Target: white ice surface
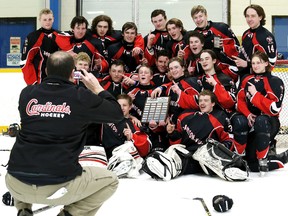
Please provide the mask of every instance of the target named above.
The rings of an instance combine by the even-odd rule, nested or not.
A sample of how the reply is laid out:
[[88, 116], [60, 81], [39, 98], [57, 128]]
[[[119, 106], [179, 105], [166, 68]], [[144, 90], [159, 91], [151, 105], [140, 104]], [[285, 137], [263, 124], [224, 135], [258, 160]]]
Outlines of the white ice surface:
[[[228, 182], [216, 177], [211, 177], [203, 175], [192, 175], [182, 176], [168, 182], [156, 181], [152, 179], [147, 175], [143, 174], [137, 179], [120, 179], [120, 183], [117, 191], [98, 211], [97, 216], [189, 216], [203, 216], [207, 215], [199, 201], [192, 200], [196, 197], [202, 197], [206, 203], [210, 211], [211, 215], [236, 216], [281, 216], [288, 215], [288, 165], [283, 169], [270, 172], [264, 177], [259, 177], [258, 173], [251, 173], [249, 181], [241, 182]], [[220, 194], [226, 195], [233, 199], [234, 204], [231, 210], [225, 213], [219, 213], [214, 210], [212, 204], [212, 197]], [[9, 157], [9, 151], [1, 151], [4, 149], [11, 149], [15, 139], [0, 135], [0, 164], [6, 164]], [[5, 206], [1, 201], [0, 205], [0, 215], [13, 216], [17, 214], [15, 207]], [[1, 200], [3, 194], [7, 191], [4, 179], [6, 168], [0, 166], [0, 190]], [[59, 206], [38, 214], [40, 216], [56, 216], [62, 206]], [[37, 204], [32, 206], [34, 210], [44, 205]]]

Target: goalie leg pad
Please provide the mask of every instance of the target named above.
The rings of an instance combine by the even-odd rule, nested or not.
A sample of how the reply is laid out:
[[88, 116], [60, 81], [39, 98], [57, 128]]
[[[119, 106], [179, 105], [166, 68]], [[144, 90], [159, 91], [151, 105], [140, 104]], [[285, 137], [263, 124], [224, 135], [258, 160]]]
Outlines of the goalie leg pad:
[[186, 146], [178, 144], [177, 145], [173, 145], [168, 148], [164, 153], [162, 152], [156, 151], [151, 154], [147, 157], [145, 162], [143, 166], [143, 170], [153, 178], [162, 180], [167, 181], [172, 179], [175, 178], [181, 174], [182, 170], [182, 160], [178, 154], [182, 155], [189, 154], [189, 151], [184, 148]]
[[[201, 166], [204, 172], [209, 175], [212, 174], [207, 170], [210, 169], [221, 178], [225, 180], [232, 181], [243, 181], [247, 179], [249, 175], [248, 170], [247, 164], [243, 161], [241, 157], [227, 149], [225, 149], [225, 152], [220, 148], [208, 142], [204, 145], [198, 148], [198, 150], [192, 155], [193, 159], [197, 160]], [[218, 144], [221, 145], [223, 144]]]
[[139, 155], [137, 150], [133, 143], [134, 142], [128, 141], [123, 144], [123, 145], [119, 146], [112, 151], [112, 156], [109, 160], [107, 168], [116, 174], [119, 178], [123, 178], [125, 177], [130, 178], [134, 178], [140, 175], [140, 169], [142, 168], [143, 158]]

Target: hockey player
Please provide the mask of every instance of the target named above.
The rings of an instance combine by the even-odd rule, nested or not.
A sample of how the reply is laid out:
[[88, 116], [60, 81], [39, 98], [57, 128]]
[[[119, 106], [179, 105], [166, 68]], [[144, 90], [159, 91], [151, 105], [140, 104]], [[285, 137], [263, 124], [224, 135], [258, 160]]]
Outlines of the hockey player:
[[41, 26], [41, 28], [35, 31], [30, 33], [26, 38], [23, 46], [21, 60], [20, 64], [26, 84], [28, 85], [41, 83], [46, 76], [45, 67], [46, 69], [46, 62], [50, 54], [51, 54], [58, 50], [59, 48], [55, 41], [57, 33], [58, 32], [54, 29], [52, 27], [54, 20], [53, 12], [49, 9], [42, 9], [39, 14], [39, 19]]
[[199, 93], [202, 88], [198, 83], [196, 77], [186, 77], [185, 72], [184, 61], [178, 57], [174, 57], [169, 60], [168, 64], [169, 72], [172, 78], [172, 81], [159, 87], [155, 88], [151, 94], [151, 97], [154, 98], [160, 96], [170, 96], [169, 116], [174, 124], [176, 124], [178, 116], [183, 110], [188, 108], [197, 110], [199, 109], [197, 101]]
[[[97, 16], [92, 20], [91, 29], [88, 29], [87, 33], [93, 37], [94, 38], [96, 38], [100, 40], [102, 45], [105, 58], [108, 60], [108, 55], [107, 48], [112, 44], [119, 42], [123, 39], [123, 35], [121, 31], [122, 30], [115, 30], [113, 27], [113, 22], [111, 18], [109, 16], [105, 15], [100, 15], [98, 16]], [[139, 48], [143, 47], [144, 46], [144, 42], [142, 36], [138, 34], [135, 39], [135, 48], [134, 52], [136, 55], [139, 51], [138, 47]]]
[[[112, 61], [119, 59], [121, 60], [125, 63], [126, 67], [125, 70], [129, 73], [135, 72], [138, 65], [139, 66], [140, 65], [144, 56], [144, 44], [144, 40], [141, 35], [139, 35], [138, 35], [136, 23], [130, 22], [126, 22], [122, 27], [122, 31], [123, 39], [117, 43], [113, 44], [108, 47], [108, 61], [110, 65]], [[135, 42], [137, 35], [140, 36], [143, 43], [140, 47], [137, 47]]]
[[168, 68], [169, 56], [165, 49], [157, 52], [157, 56], [155, 60], [155, 65], [156, 66], [152, 67], [153, 73], [153, 77], [152, 81], [156, 87], [160, 86], [171, 81], [170, 78]]
[[268, 55], [262, 51], [258, 51], [253, 54], [251, 59], [253, 74], [244, 76], [243, 80], [240, 84], [240, 89], [237, 95], [237, 110], [239, 114], [232, 117], [232, 122], [234, 138], [236, 141], [235, 149], [239, 155], [246, 155], [247, 161], [250, 165], [250, 169], [255, 172], [260, 171], [262, 175], [271, 170], [283, 167], [283, 162], [269, 160], [268, 154], [270, 146], [279, 130], [280, 125], [279, 116], [281, 109], [284, 96], [284, 83], [280, 78], [272, 75]]
[[166, 28], [170, 36], [171, 40], [170, 39], [167, 43], [166, 49], [169, 54], [169, 56], [170, 58], [178, 56], [177, 55], [179, 50], [183, 50], [186, 46], [185, 39], [185, 35], [187, 31], [184, 28], [183, 24], [181, 20], [176, 18], [171, 18], [173, 19], [168, 20], [166, 24]]
[[95, 71], [94, 73], [104, 74], [108, 72], [108, 67], [109, 67], [108, 63], [104, 57], [103, 49], [100, 41], [87, 34], [88, 22], [83, 16], [76, 16], [71, 20], [70, 26], [72, 30], [67, 32], [63, 32], [57, 35], [56, 40], [57, 43], [61, 49], [68, 52], [73, 56], [77, 55], [80, 52], [86, 52], [91, 59], [90, 71]]
[[242, 48], [239, 57], [235, 56], [234, 57], [237, 67], [241, 68], [241, 73], [242, 75], [251, 73], [251, 61], [253, 53], [257, 51], [261, 51], [267, 54], [269, 59], [269, 63], [273, 69], [276, 63], [277, 57], [277, 50], [276, 41], [273, 34], [263, 27], [266, 23], [266, 17], [264, 9], [260, 5], [252, 4], [245, 8], [244, 13], [245, 18], [249, 28], [243, 33], [242, 38]]
[[[185, 62], [186, 67], [189, 73], [189, 75], [194, 76], [202, 75], [205, 73], [204, 72], [200, 63], [200, 54], [203, 49], [205, 41], [204, 35], [197, 31], [191, 31], [187, 33], [186, 42], [187, 46], [182, 50], [178, 51], [178, 57], [183, 57]], [[238, 78], [237, 67], [228, 64], [220, 61], [221, 58], [216, 57], [217, 63], [216, 61], [217, 68], [219, 68], [222, 72], [230, 77], [235, 81], [233, 82], [237, 82]], [[222, 52], [217, 55], [224, 55]]]
[[100, 82], [104, 89], [110, 92], [116, 99], [118, 95], [119, 95], [127, 92], [130, 86], [132, 86], [137, 85], [138, 81], [132, 80], [129, 76], [130, 74], [125, 73], [125, 66], [124, 62], [118, 59], [112, 62], [109, 71], [109, 75], [104, 77], [101, 82]]
[[[218, 22], [213, 22], [210, 20], [208, 20], [207, 11], [202, 5], [196, 5], [191, 10], [191, 16], [196, 26], [195, 30], [201, 33], [205, 37], [204, 49], [212, 49], [216, 54], [219, 61], [232, 66], [236, 66], [233, 57], [234, 56], [239, 54], [239, 48], [240, 44], [236, 36], [228, 25], [224, 23]], [[234, 69], [236, 74], [238, 71], [237, 66]]]
[[125, 118], [120, 122], [116, 124], [113, 123], [103, 124], [102, 133], [102, 143], [105, 148], [108, 160], [112, 155], [112, 153], [115, 148], [125, 143], [125, 141], [132, 141], [134, 145], [137, 149], [141, 157], [146, 157], [149, 152], [151, 147], [151, 143], [149, 139], [148, 135], [141, 131], [140, 130], [137, 125], [133, 124], [132, 120], [130, 118], [130, 111], [132, 107], [132, 99], [129, 95], [123, 94], [117, 95], [117, 100], [120, 105], [122, 109], [123, 114]]
[[235, 94], [236, 88], [232, 78], [223, 73], [216, 65], [217, 61], [215, 52], [209, 49], [208, 49], [202, 51], [200, 55], [200, 63], [204, 72], [204, 74], [198, 77], [198, 80], [201, 85], [203, 89], [209, 90], [213, 92], [217, 98], [218, 103], [217, 104], [221, 109], [226, 111], [227, 113], [231, 113], [235, 111], [236, 98]]
[[155, 62], [153, 61], [158, 57], [157, 54], [158, 52], [166, 49], [167, 43], [170, 39], [169, 35], [166, 29], [167, 16], [165, 11], [161, 9], [157, 9], [152, 11], [151, 16], [151, 21], [155, 28], [155, 30], [151, 32], [147, 35], [144, 37], [145, 49], [144, 55], [146, 59], [147, 59], [150, 66], [154, 66]]
[[[212, 166], [210, 166], [207, 157], [211, 157], [209, 153], [204, 157], [198, 157], [198, 149], [202, 150], [207, 138], [212, 138], [221, 142], [221, 146], [232, 154], [234, 154], [228, 150], [233, 150], [233, 140], [225, 130], [224, 131], [227, 115], [222, 111], [214, 108], [217, 101], [216, 97], [210, 90], [203, 90], [199, 95], [199, 105], [200, 111], [186, 110], [179, 117], [177, 123], [177, 127], [169, 122], [167, 126], [167, 131], [171, 146], [163, 153], [161, 152], [154, 152], [147, 157], [144, 166], [144, 171], [156, 179], [169, 180], [183, 174], [192, 174], [202, 172], [202, 168], [208, 174], [206, 166], [222, 178], [229, 180], [235, 179], [238, 177], [242, 180], [246, 179], [247, 175], [245, 171], [244, 172], [239, 170], [239, 176], [229, 176], [225, 172], [221, 173], [224, 169], [221, 163], [222, 158], [218, 152], [212, 152], [219, 156], [216, 163]], [[195, 160], [191, 156], [195, 154]]]
[[[152, 92], [155, 87], [152, 82], [153, 74], [151, 68], [147, 65], [142, 64], [138, 69], [138, 76], [139, 84], [131, 89], [128, 93], [133, 100], [133, 105], [130, 113], [141, 121], [147, 97], [151, 97]], [[147, 123], [142, 124], [142, 130], [146, 131], [152, 143], [152, 149], [158, 149], [165, 150], [167, 147], [167, 143], [165, 127], [165, 122], [163, 121], [157, 122], [153, 119]]]
[[146, 157], [149, 152], [151, 148], [151, 142], [148, 135], [145, 132], [141, 131], [139, 127], [135, 125], [130, 117], [130, 111], [132, 107], [132, 99], [129, 95], [123, 94], [118, 95], [117, 100], [121, 107], [124, 116], [123, 120], [116, 124], [112, 123], [104, 124], [102, 126], [102, 145], [104, 146], [108, 160], [109, 160], [108, 167], [111, 170], [116, 173], [118, 177], [136, 177], [142, 167], [143, 157]]

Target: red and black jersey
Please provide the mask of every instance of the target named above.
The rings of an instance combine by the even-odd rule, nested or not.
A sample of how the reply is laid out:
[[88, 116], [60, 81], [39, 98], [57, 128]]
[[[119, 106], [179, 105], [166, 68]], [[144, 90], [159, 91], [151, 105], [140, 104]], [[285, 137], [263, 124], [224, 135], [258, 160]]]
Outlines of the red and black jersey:
[[102, 132], [101, 136], [102, 140], [102, 145], [104, 146], [107, 156], [107, 158], [111, 158], [113, 149], [123, 144], [127, 139], [123, 132], [124, 129], [127, 128], [127, 124], [128, 124], [133, 134], [132, 135], [132, 141], [134, 145], [137, 149], [139, 153], [140, 156], [145, 157], [149, 152], [151, 148], [151, 142], [147, 134], [141, 131], [140, 130], [136, 125], [132, 123], [132, 119], [124, 118], [123, 120], [118, 123], [111, 123], [103, 124], [102, 127]]
[[49, 56], [56, 51], [60, 49], [59, 48], [55, 41], [57, 33], [57, 31], [53, 29], [49, 30], [41, 28], [29, 34], [26, 38], [23, 46], [21, 60], [20, 64], [24, 77], [24, 79], [27, 85], [36, 84], [41, 83], [46, 76], [45, 67], [46, 69], [46, 62]]
[[249, 62], [251, 62], [251, 58], [253, 53], [257, 51], [265, 52], [268, 55], [271, 66], [274, 67], [276, 63], [277, 57], [277, 50], [276, 41], [272, 33], [265, 28], [261, 25], [258, 28], [254, 29], [249, 29], [244, 32], [242, 36], [242, 49], [240, 55], [242, 58]]
[[177, 93], [176, 93], [172, 91], [171, 87], [173, 86], [173, 82], [170, 82], [161, 86], [163, 90], [162, 92], [163, 95], [170, 96], [169, 114], [172, 118], [172, 121], [175, 123], [180, 113], [185, 109], [195, 109], [195, 110], [199, 109], [198, 104], [198, 96], [201, 90], [201, 87], [197, 81], [197, 77], [189, 77], [185, 78], [185, 76], [183, 76], [179, 78], [174, 80], [174, 82], [178, 85], [181, 90], [181, 93], [179, 97]]
[[[127, 43], [127, 42], [123, 40], [121, 41], [116, 43], [109, 46], [108, 49], [108, 61], [110, 65], [112, 61], [119, 59], [123, 61], [125, 63], [126, 67], [127, 68], [125, 68], [127, 72], [134, 72], [139, 64], [141, 63], [141, 59], [143, 58], [144, 48], [144, 43], [142, 47], [139, 47], [143, 50], [142, 51], [139, 55], [135, 56], [132, 55], [132, 51], [134, 47], [135, 49], [135, 43]], [[141, 36], [142, 40], [144, 39]]]
[[162, 86], [160, 85], [168, 83], [170, 82], [170, 78], [169, 80], [167, 73], [164, 74], [158, 73], [154, 74], [153, 77], [152, 82], [154, 83], [155, 87]]
[[[87, 34], [92, 36], [92, 37], [97, 39], [101, 42], [104, 55], [107, 61], [108, 59], [108, 53], [107, 48], [112, 44], [119, 42], [123, 39], [122, 31], [120, 30], [113, 30], [111, 34], [109, 35], [99, 36], [96, 31], [91, 31], [91, 29], [87, 29]], [[143, 49], [144, 51], [144, 42], [142, 37], [141, 34], [138, 34], [135, 39], [135, 47], [139, 47]]]
[[169, 80], [167, 72], [165, 73], [163, 73], [159, 72], [159, 71], [155, 65], [154, 67], [152, 67], [153, 74], [153, 78], [152, 81], [155, 86], [155, 87], [162, 86], [160, 85], [168, 83], [170, 82], [170, 78]]
[[97, 70], [101, 73], [107, 73], [108, 71], [109, 65], [107, 61], [104, 56], [102, 45], [101, 45], [100, 41], [86, 34], [83, 38], [79, 39], [75, 38], [72, 32], [61, 32], [63, 33], [57, 35], [56, 40], [57, 43], [62, 50], [67, 51], [73, 51], [74, 53], [78, 53], [83, 52], [87, 53], [91, 59], [91, 65], [90, 67], [91, 71], [95, 70], [94, 67], [94, 60], [99, 58], [102, 60], [101, 63], [101, 67]]
[[209, 90], [213, 92], [217, 98], [218, 104], [220, 108], [228, 112], [228, 113], [235, 110], [236, 98], [235, 93], [236, 95], [236, 89], [235, 84], [231, 78], [225, 74], [221, 72], [219, 72], [215, 74], [214, 73], [213, 77], [217, 83], [215, 86], [210, 85], [206, 80], [207, 76], [206, 74], [203, 75], [198, 77], [198, 82], [202, 87], [204, 89]]
[[128, 87], [122, 84], [123, 83], [119, 83], [113, 82], [110, 78], [110, 80], [105, 79], [100, 82], [100, 83], [103, 88], [109, 92], [116, 98], [117, 98], [117, 96], [126, 92], [128, 88]]
[[[232, 56], [238, 56], [239, 52], [239, 48], [240, 44], [236, 36], [228, 25], [224, 23], [220, 22], [216, 22], [208, 21], [208, 25], [204, 28], [197, 28], [193, 29], [203, 34], [205, 40], [203, 49], [212, 49], [216, 54], [219, 61], [229, 65], [236, 66]], [[214, 36], [219, 37], [223, 40], [223, 44], [222, 48], [214, 48]]]
[[220, 22], [216, 22], [208, 21], [208, 25], [204, 28], [196, 28], [194, 29], [202, 34], [203, 34], [204, 38], [205, 38], [204, 49], [212, 49], [219, 54], [220, 50], [214, 49], [214, 37], [216, 36], [221, 37], [222, 40], [223, 38], [223, 51], [226, 55], [227, 57], [231, 59], [233, 55], [238, 57], [239, 52], [239, 48], [240, 44], [236, 36], [228, 25], [224, 23]]
[[224, 129], [227, 122], [227, 115], [223, 111], [215, 109], [210, 113], [203, 113], [199, 111], [195, 111], [187, 110], [180, 115], [177, 121], [177, 126], [175, 131], [169, 134], [169, 140], [171, 145], [180, 143], [185, 145], [188, 150], [192, 151], [197, 149], [200, 145], [205, 144], [205, 140], [208, 138], [213, 138], [223, 143], [227, 147], [231, 149], [232, 147], [233, 139], [229, 137], [229, 133], [227, 133]]
[[[273, 76], [270, 72], [268, 72], [261, 74], [253, 74], [245, 76], [240, 84], [240, 89], [237, 95], [237, 110], [241, 113], [248, 117], [248, 115], [252, 113], [256, 115], [264, 114], [271, 116], [279, 116], [281, 109], [284, 96], [285, 89], [283, 81], [277, 76]], [[252, 96], [247, 90], [250, 82], [255, 85], [257, 92]]]
[[190, 76], [198, 76], [204, 74], [204, 72], [201, 65], [199, 61], [200, 61], [200, 53], [196, 55], [193, 54], [189, 46], [187, 45], [184, 49], [183, 51], [185, 52], [184, 57], [185, 67], [186, 67], [188, 71]]
[[155, 63], [155, 59], [158, 51], [165, 50], [166, 50], [167, 44], [170, 39], [170, 37], [168, 31], [160, 31], [155, 29], [155, 30], [150, 33], [155, 35], [155, 37], [152, 44], [152, 46], [149, 50], [147, 47], [148, 33], [144, 38], [144, 42], [145, 48], [144, 55], [146, 59], [147, 59], [150, 66], [153, 66]]
[[[163, 50], [167, 49], [166, 48], [167, 43], [170, 39], [170, 35], [169, 37], [168, 31], [160, 31], [155, 29], [155, 30], [150, 33], [155, 35], [155, 37], [152, 44], [153, 44], [152, 47], [153, 48], [155, 52]], [[144, 38], [145, 49], [147, 46], [147, 41], [149, 33]]]
[[144, 86], [140, 84], [139, 84], [127, 93], [133, 95], [132, 98], [134, 98], [132, 107], [131, 112], [131, 114], [140, 120], [142, 117], [146, 100], [146, 98], [151, 96], [152, 90], [153, 92], [154, 87], [155, 86], [151, 85]]
[[175, 57], [178, 55], [178, 52], [181, 48], [182, 50], [186, 47], [186, 43], [184, 37], [185, 39], [185, 35], [183, 35], [183, 39], [179, 41], [177, 41], [173, 39], [169, 40], [167, 43], [166, 49], [170, 57], [170, 58]]
[[[185, 56], [184, 54], [185, 67], [186, 67], [188, 71], [190, 76], [197, 76], [205, 74], [200, 63], [200, 53], [196, 55], [193, 54], [189, 46], [188, 45], [184, 48]], [[232, 78], [234, 82], [237, 82], [238, 80], [238, 69], [235, 65], [234, 62], [232, 65], [221, 61], [223, 58], [219, 57], [220, 54], [220, 56], [224, 56], [224, 54], [224, 53], [221, 53], [217, 56], [217, 60], [216, 64], [219, 69], [225, 74]], [[224, 62], [225, 60], [225, 56], [224, 58]]]

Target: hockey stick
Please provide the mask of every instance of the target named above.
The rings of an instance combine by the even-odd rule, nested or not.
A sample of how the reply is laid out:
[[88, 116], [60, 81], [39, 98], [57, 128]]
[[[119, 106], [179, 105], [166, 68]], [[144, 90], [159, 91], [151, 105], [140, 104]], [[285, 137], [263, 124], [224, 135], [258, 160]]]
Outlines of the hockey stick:
[[211, 214], [203, 198], [195, 197], [197, 198], [193, 198], [193, 200], [199, 200], [201, 203], [205, 211], [208, 216], [211, 216]]
[[50, 209], [55, 207], [58, 205], [48, 205], [37, 209], [33, 211], [33, 214], [37, 214]]
[[11, 151], [11, 149], [0, 149], [0, 151]]

